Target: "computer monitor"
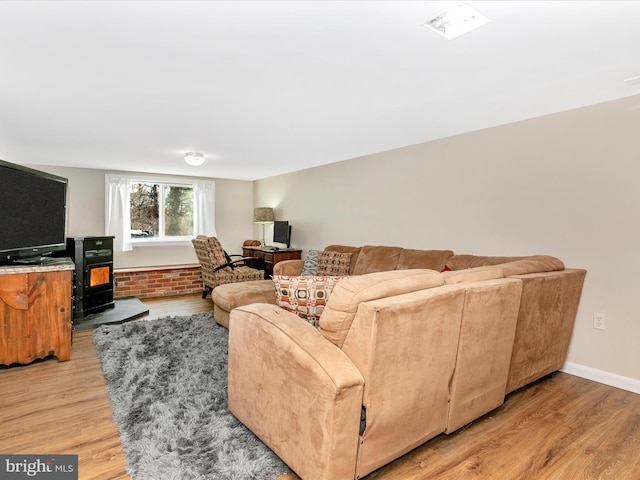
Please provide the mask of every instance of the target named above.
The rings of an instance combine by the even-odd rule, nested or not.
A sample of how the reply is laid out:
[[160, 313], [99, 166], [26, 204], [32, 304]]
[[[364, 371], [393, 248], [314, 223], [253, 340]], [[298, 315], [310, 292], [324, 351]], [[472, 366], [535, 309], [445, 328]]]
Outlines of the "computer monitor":
[[287, 248], [290, 248], [291, 232], [291, 227], [288, 221], [274, 221], [273, 230], [273, 239], [274, 243], [278, 243], [285, 244]]

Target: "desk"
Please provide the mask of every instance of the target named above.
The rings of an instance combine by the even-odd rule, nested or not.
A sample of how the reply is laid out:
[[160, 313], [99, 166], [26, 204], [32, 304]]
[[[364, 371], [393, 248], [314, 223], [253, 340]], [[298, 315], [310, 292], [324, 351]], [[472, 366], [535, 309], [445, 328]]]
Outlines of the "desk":
[[265, 249], [261, 247], [253, 247], [243, 246], [242, 253], [244, 257], [251, 257], [259, 259], [264, 263], [265, 278], [270, 278], [273, 274], [273, 268], [279, 261], [301, 259], [301, 250], [281, 248], [277, 250]]

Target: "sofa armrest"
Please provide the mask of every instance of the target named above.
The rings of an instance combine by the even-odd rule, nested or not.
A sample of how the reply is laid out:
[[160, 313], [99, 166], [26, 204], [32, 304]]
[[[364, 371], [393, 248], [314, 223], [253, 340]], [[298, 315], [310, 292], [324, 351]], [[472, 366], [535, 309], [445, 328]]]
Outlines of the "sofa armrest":
[[267, 445], [302, 478], [354, 478], [359, 436], [359, 425], [364, 385], [363, 377], [344, 352], [328, 341], [310, 324], [289, 312], [271, 304], [254, 304], [234, 309], [230, 314], [229, 337], [229, 372], [228, 401], [231, 412]]
[[304, 265], [304, 260], [296, 259], [292, 260], [287, 260], [281, 261], [274, 265], [273, 270], [273, 274], [277, 275], [300, 276]]

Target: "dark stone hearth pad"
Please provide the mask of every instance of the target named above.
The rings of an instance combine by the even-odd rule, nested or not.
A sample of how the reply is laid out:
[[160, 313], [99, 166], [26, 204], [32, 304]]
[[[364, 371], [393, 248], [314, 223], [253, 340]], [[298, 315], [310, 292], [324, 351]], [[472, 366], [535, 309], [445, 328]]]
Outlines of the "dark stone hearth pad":
[[78, 331], [92, 329], [100, 325], [111, 324], [118, 324], [132, 320], [148, 314], [149, 310], [138, 298], [132, 297], [125, 297], [114, 300], [114, 307], [98, 313], [88, 315], [79, 319], [74, 319], [73, 326], [73, 331]]

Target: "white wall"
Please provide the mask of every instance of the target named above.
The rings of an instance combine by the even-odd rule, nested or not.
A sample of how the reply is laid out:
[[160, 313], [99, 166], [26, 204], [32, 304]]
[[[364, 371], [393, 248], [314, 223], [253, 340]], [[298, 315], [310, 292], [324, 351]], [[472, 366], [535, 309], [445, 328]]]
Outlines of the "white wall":
[[[67, 232], [69, 237], [97, 236], [105, 234], [105, 173], [123, 173], [92, 169], [69, 168], [33, 165], [31, 167], [58, 175], [69, 179], [68, 196], [68, 219]], [[252, 220], [253, 206], [252, 182], [231, 180], [212, 179], [215, 183], [215, 218], [218, 237], [228, 253], [241, 253], [241, 246], [243, 241], [254, 236]], [[115, 252], [114, 257], [114, 268], [122, 268], [189, 264], [198, 263], [192, 245], [166, 247], [156, 246], [135, 246], [131, 252]]]
[[[640, 381], [640, 321], [637, 300], [639, 282], [635, 275], [640, 269], [640, 187], [640, 95], [611, 102], [439, 140], [254, 182], [255, 205], [275, 207], [277, 219], [290, 221], [293, 226], [292, 243], [296, 248], [321, 248], [332, 243], [355, 245], [394, 245], [412, 248], [434, 249], [449, 248], [458, 253], [485, 255], [551, 254], [562, 259], [568, 267], [584, 268], [588, 271], [568, 358], [569, 362]], [[607, 331], [593, 330], [593, 312], [606, 314]]]

